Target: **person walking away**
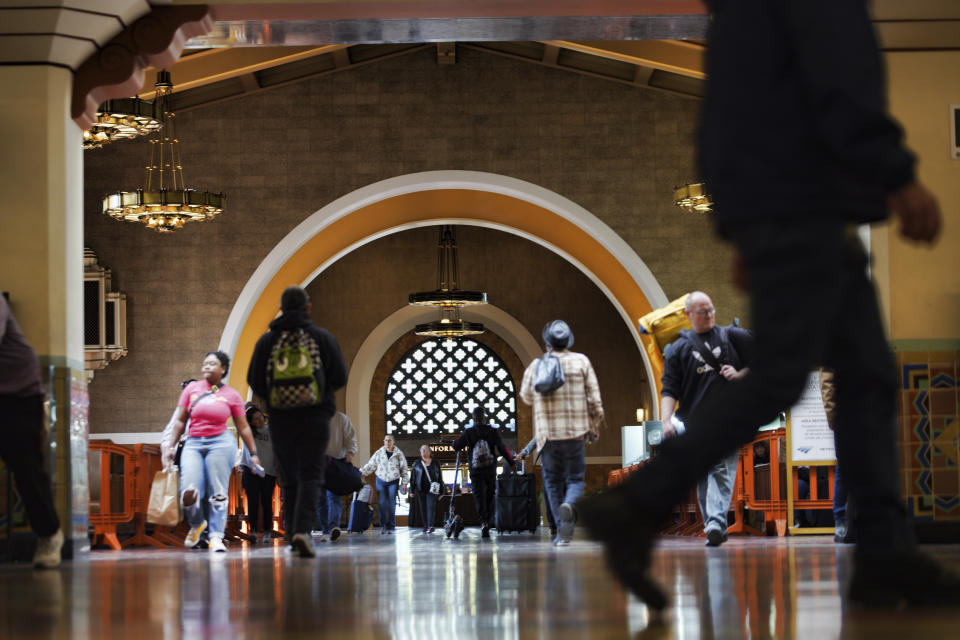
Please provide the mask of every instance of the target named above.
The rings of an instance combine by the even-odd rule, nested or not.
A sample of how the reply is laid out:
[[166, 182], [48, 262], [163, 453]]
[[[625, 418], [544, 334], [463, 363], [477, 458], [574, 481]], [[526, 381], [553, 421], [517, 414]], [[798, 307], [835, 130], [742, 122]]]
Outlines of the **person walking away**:
[[585, 441], [589, 438], [592, 442], [599, 438], [598, 426], [603, 419], [603, 407], [598, 381], [590, 360], [586, 355], [568, 350], [574, 345], [574, 336], [568, 324], [562, 320], [555, 320], [545, 325], [542, 336], [549, 354], [558, 359], [565, 382], [558, 388], [548, 393], [539, 393], [534, 387], [537, 368], [541, 359], [534, 360], [525, 371], [520, 392], [521, 399], [533, 407], [534, 432], [541, 457], [544, 484], [551, 508], [558, 525], [558, 535], [553, 541], [555, 545], [566, 545], [572, 540], [576, 518], [575, 506], [585, 489]]
[[487, 421], [486, 413], [483, 408], [478, 406], [472, 410], [473, 421], [455, 441], [452, 446], [457, 452], [468, 447], [471, 453], [468, 457], [472, 490], [477, 512], [481, 522], [481, 538], [490, 538], [489, 532], [495, 516], [496, 476], [496, 453], [502, 455], [509, 463], [512, 470], [515, 463], [511, 453], [504, 444], [498, 429]]
[[264, 402], [271, 421], [271, 434], [276, 460], [282, 470], [285, 528], [292, 547], [302, 557], [315, 557], [315, 552], [310, 534], [315, 522], [318, 490], [322, 487], [326, 448], [329, 436], [329, 423], [335, 412], [335, 392], [347, 384], [347, 369], [338, 343], [328, 331], [315, 325], [310, 318], [311, 302], [305, 290], [297, 285], [285, 288], [280, 301], [281, 315], [270, 323], [268, 331], [262, 335], [255, 346], [248, 371], [248, 382], [254, 393]]

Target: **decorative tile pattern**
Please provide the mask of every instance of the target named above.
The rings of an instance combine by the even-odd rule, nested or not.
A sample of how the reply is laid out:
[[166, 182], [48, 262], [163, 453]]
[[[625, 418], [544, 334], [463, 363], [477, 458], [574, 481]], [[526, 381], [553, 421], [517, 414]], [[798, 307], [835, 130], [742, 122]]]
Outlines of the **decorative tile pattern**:
[[896, 360], [901, 384], [899, 429], [904, 491], [907, 510], [912, 519], [922, 521], [960, 521], [960, 411], [958, 395], [960, 384], [960, 348], [952, 350], [937, 349], [917, 350], [917, 341], [912, 341], [910, 350], [896, 351]]

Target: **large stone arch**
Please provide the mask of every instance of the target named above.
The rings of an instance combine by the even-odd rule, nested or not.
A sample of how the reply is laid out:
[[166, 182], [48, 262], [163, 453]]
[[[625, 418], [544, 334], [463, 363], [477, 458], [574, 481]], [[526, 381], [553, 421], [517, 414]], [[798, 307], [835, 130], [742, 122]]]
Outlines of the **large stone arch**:
[[560, 255], [586, 275], [601, 289], [630, 329], [645, 367], [652, 397], [657, 399], [662, 363], [649, 338], [638, 333], [637, 318], [667, 303], [666, 295], [644, 262], [616, 233], [594, 215], [565, 197], [531, 183], [495, 174], [464, 171], [433, 171], [391, 178], [354, 191], [323, 207], [294, 228], [267, 256], [247, 282], [231, 312], [220, 340], [220, 348], [234, 355], [233, 385], [244, 395], [246, 391], [246, 370], [255, 342], [269, 322], [276, 316], [281, 290], [293, 283], [306, 285], [331, 264], [359, 246], [386, 235], [413, 227], [448, 223], [485, 226], [524, 237]]

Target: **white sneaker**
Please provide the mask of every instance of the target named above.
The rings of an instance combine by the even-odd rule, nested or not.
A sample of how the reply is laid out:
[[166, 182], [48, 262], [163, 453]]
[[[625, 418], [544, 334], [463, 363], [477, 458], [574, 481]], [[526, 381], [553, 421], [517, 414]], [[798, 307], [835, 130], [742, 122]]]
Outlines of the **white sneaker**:
[[61, 550], [64, 538], [61, 530], [59, 528], [55, 533], [50, 536], [38, 538], [33, 562], [35, 567], [40, 568], [55, 568], [61, 564]]
[[222, 537], [216, 536], [210, 536], [209, 541], [209, 550], [212, 552], [225, 553], [227, 549], [223, 541]]
[[198, 544], [201, 534], [207, 525], [207, 521], [203, 520], [197, 527], [192, 527], [188, 532], [184, 541], [184, 546], [191, 548], [195, 547]]
[[311, 533], [311, 537], [318, 542], [324, 542], [327, 540], [327, 536], [320, 530], [312, 530]]

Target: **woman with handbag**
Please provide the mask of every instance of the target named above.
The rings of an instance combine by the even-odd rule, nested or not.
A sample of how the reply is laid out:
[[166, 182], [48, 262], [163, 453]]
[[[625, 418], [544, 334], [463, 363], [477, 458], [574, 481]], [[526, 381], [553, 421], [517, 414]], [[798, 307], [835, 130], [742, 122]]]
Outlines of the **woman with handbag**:
[[393, 436], [387, 434], [384, 439], [384, 446], [377, 450], [360, 470], [363, 478], [375, 472], [381, 530], [381, 534], [393, 534], [396, 526], [395, 517], [397, 494], [401, 484], [405, 487], [409, 478], [409, 473], [406, 459], [403, 453], [395, 444]]
[[421, 458], [412, 465], [411, 472], [410, 496], [417, 499], [423, 521], [423, 533], [434, 533], [434, 517], [436, 505], [439, 497], [443, 492], [442, 472], [439, 462], [432, 458], [432, 450], [427, 444], [420, 447]]
[[[177, 409], [171, 421], [171, 442], [177, 442], [189, 418], [190, 428], [181, 456], [181, 501], [190, 529], [183, 544], [191, 549], [196, 546], [203, 531], [209, 527], [209, 548], [211, 552], [226, 552], [223, 538], [228, 512], [228, 487], [237, 447], [235, 439], [227, 430], [227, 420], [232, 416], [238, 432], [250, 452], [250, 463], [262, 473], [256, 444], [245, 416], [244, 401], [236, 390], [222, 383], [229, 369], [230, 358], [220, 350], [206, 353], [202, 363], [202, 379], [192, 382], [184, 388], [180, 396]], [[163, 457], [164, 466], [172, 465], [174, 451], [168, 448]], [[209, 523], [204, 517], [201, 505], [205, 498], [209, 504]]]

